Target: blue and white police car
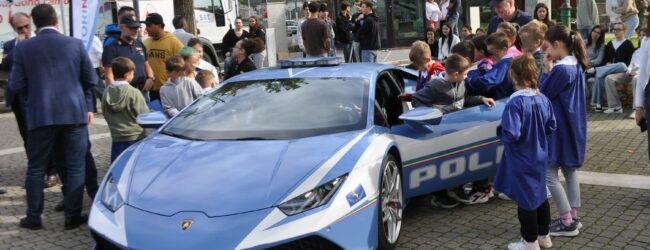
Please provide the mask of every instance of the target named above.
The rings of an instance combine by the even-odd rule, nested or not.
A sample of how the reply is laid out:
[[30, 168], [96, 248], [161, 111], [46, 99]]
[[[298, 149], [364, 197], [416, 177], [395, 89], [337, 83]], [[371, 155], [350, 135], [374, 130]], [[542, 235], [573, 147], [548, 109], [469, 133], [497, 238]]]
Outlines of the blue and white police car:
[[142, 115], [139, 120], [143, 125], [160, 127], [145, 139], [125, 151], [111, 166], [92, 205], [89, 226], [98, 249], [342, 249], [390, 249], [396, 246], [400, 233], [404, 208], [409, 198], [495, 175], [503, 148], [495, 134], [504, 106], [503, 100], [492, 108], [482, 105], [446, 114], [432, 108], [411, 108], [409, 103], [400, 101], [397, 96], [415, 85], [416, 77], [412, 71], [397, 67], [373, 64], [353, 64], [333, 65], [327, 59], [301, 59], [283, 62], [283, 67], [258, 70], [234, 77], [194, 102], [168, 121], [161, 113]]

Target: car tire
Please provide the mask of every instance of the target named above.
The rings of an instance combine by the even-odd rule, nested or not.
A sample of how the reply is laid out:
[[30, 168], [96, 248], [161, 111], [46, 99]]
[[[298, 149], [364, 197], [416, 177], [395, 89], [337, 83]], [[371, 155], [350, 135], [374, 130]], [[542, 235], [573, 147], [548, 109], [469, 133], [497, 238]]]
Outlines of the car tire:
[[401, 168], [395, 157], [389, 154], [386, 158], [382, 167], [381, 178], [379, 185], [380, 190], [380, 194], [378, 198], [378, 214], [377, 218], [378, 228], [378, 249], [395, 249], [399, 238], [399, 234], [401, 229], [402, 215], [404, 209], [403, 188], [401, 174]]

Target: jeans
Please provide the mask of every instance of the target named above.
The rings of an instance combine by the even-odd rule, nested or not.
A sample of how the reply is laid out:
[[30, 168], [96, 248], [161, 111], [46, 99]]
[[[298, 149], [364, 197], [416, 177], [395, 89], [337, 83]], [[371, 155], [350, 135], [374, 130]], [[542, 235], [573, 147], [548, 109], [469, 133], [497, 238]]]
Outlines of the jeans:
[[616, 63], [614, 64], [610, 64], [595, 68], [595, 82], [592, 89], [592, 103], [601, 104], [601, 90], [604, 86], [605, 77], [611, 74], [620, 73], [626, 72], [627, 66], [623, 63]]
[[343, 49], [344, 57], [345, 62], [348, 63], [352, 62], [351, 59], [351, 48], [353, 46], [349, 43], [343, 43], [342, 45]]
[[25, 186], [27, 197], [27, 208], [26, 212], [27, 216], [35, 219], [39, 219], [43, 211], [43, 204], [44, 192], [43, 193], [45, 169], [52, 157], [55, 157], [59, 168], [65, 171], [65, 180], [63, 183], [65, 211], [66, 218], [81, 215], [85, 177], [85, 158], [88, 148], [88, 131], [87, 127], [84, 123], [83, 125], [55, 125], [36, 128], [29, 131], [27, 147], [28, 167], [26, 175]]
[[360, 43], [358, 42], [353, 42], [352, 45], [352, 62], [360, 62]]
[[538, 236], [543, 236], [548, 235], [549, 231], [550, 217], [550, 206], [548, 200], [545, 200], [536, 210], [530, 211], [518, 207], [518, 220], [519, 218], [521, 228], [520, 229], [522, 238], [528, 242], [533, 242], [537, 240]]
[[626, 27], [626, 31], [625, 35], [626, 39], [630, 39], [631, 35], [632, 35], [639, 24], [639, 19], [638, 15], [633, 15], [622, 21], [625, 23]]
[[133, 140], [135, 141], [131, 141], [117, 142], [113, 141], [111, 147], [111, 159], [110, 163], [113, 163], [118, 156], [132, 145], [138, 142], [140, 140]]
[[460, 37], [460, 36], [458, 28], [458, 15], [455, 16], [451, 17], [450, 17], [446, 20], [446, 24], [447, 22], [451, 28], [451, 30], [453, 33], [454, 34]]
[[27, 137], [28, 133], [25, 118], [25, 113], [24, 104], [21, 96], [20, 95], [16, 95], [13, 100], [11, 104], [11, 108], [15, 116], [20, 135], [23, 140], [23, 144], [26, 150], [27, 150]]
[[361, 53], [361, 62], [367, 62], [376, 63], [377, 61], [377, 50], [362, 50]]
[[[571, 208], [578, 208], [581, 206], [580, 187], [577, 168], [568, 168], [556, 166], [549, 166], [547, 169], [547, 178], [546, 180], [547, 186], [558, 208], [558, 213], [563, 214], [571, 211]], [[561, 170], [565, 178], [567, 187], [566, 192], [560, 182], [559, 175], [559, 170]]]
[[584, 28], [579, 28], [579, 31], [584, 41], [585, 39], [585, 42], [588, 38], [589, 37], [591, 28], [589, 27], [582, 27]]
[[147, 91], [143, 90], [141, 92], [147, 104], [151, 101], [150, 95], [150, 91], [148, 89]]
[[[97, 177], [98, 176], [95, 161], [91, 151], [91, 144], [88, 139], [88, 144], [87, 151], [85, 157], [85, 180], [84, 184], [88, 195], [93, 200], [99, 188], [98, 184]], [[61, 179], [61, 182], [65, 185], [67, 178], [67, 174], [65, 169], [59, 167], [59, 175]], [[62, 186], [62, 192], [65, 198], [65, 190]]]
[[93, 104], [93, 112], [98, 112], [97, 107], [97, 99], [101, 100], [106, 87], [103, 80], [102, 79], [101, 72], [98, 67], [97, 69], [96, 67], [96, 73], [98, 77], [98, 81], [96, 85], [92, 89], [93, 95], [94, 93]]
[[233, 58], [231, 57], [226, 57], [224, 60], [224, 73], [230, 72], [229, 71], [232, 66], [234, 62]]

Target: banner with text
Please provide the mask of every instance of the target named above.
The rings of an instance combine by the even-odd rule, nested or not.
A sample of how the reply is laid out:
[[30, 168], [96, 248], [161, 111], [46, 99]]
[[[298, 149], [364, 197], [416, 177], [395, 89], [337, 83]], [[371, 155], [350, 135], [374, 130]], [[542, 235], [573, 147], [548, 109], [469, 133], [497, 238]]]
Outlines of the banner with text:
[[71, 16], [72, 26], [72, 33], [74, 37], [82, 40], [86, 46], [86, 49], [89, 49], [92, 44], [97, 22], [100, 4], [100, 1], [94, 0], [72, 0], [71, 3], [72, 4], [71, 8], [72, 18]]

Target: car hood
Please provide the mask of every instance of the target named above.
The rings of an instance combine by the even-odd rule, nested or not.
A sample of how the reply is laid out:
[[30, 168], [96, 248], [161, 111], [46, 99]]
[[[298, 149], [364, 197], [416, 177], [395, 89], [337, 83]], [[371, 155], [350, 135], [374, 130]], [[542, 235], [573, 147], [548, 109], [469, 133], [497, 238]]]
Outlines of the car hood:
[[158, 134], [144, 141], [135, 155], [135, 159], [126, 201], [130, 205], [146, 211], [169, 216], [182, 211], [199, 211], [211, 216], [222, 216], [258, 210], [278, 205], [281, 200], [303, 180], [347, 143], [356, 137], [360, 132], [356, 131], [294, 140], [234, 141], [191, 141]]

